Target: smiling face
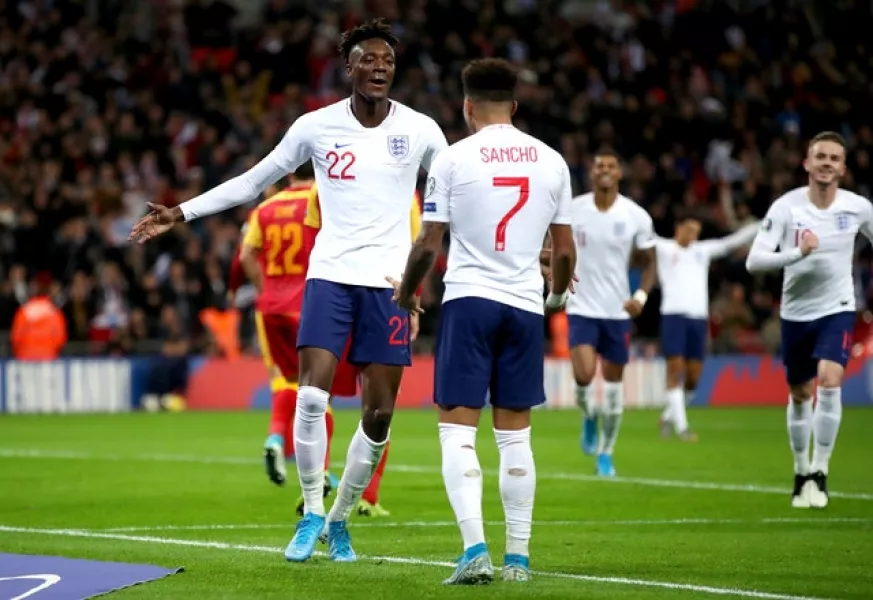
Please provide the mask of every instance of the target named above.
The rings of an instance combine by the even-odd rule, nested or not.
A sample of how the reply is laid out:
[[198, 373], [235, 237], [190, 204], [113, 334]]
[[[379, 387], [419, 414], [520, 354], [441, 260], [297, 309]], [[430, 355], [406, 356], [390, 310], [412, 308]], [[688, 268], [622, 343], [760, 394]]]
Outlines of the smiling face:
[[609, 190], [616, 187], [622, 176], [621, 168], [617, 157], [610, 155], [595, 156], [592, 180], [596, 189], [603, 190]]
[[836, 185], [844, 174], [846, 169], [845, 160], [845, 149], [839, 142], [823, 140], [811, 145], [808, 150], [807, 156], [804, 160], [804, 168], [809, 173], [810, 182], [822, 186]]
[[347, 68], [347, 72], [352, 81], [355, 92], [367, 100], [373, 102], [387, 98], [395, 73], [395, 55], [394, 50], [386, 41], [379, 38], [373, 38], [357, 44], [351, 51]]

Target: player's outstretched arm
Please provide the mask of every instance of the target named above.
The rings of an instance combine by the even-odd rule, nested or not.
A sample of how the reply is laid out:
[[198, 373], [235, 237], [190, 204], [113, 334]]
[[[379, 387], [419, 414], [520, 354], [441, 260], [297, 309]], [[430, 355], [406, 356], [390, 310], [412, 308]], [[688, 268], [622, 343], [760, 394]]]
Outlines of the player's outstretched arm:
[[709, 251], [709, 256], [713, 259], [721, 258], [727, 255], [731, 252], [737, 249], [750, 244], [755, 237], [760, 226], [760, 221], [746, 225], [737, 231], [727, 236], [713, 240], [706, 240], [700, 243]]
[[274, 150], [248, 171], [172, 209], [152, 204], [148, 205], [150, 212], [137, 222], [132, 229], [129, 239], [142, 243], [166, 232], [178, 223], [221, 212], [231, 207], [252, 201], [270, 185], [288, 173], [292, 172], [310, 157], [309, 128], [308, 120], [305, 115], [294, 123]]

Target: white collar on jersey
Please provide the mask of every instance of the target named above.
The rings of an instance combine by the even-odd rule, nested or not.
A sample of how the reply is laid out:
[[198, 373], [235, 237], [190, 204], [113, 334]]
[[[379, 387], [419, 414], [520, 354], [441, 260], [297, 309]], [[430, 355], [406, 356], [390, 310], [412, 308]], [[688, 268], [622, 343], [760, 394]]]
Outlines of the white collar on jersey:
[[510, 124], [493, 124], [484, 127], [478, 130], [479, 132], [492, 129], [508, 129], [510, 128], [515, 129], [514, 125]]

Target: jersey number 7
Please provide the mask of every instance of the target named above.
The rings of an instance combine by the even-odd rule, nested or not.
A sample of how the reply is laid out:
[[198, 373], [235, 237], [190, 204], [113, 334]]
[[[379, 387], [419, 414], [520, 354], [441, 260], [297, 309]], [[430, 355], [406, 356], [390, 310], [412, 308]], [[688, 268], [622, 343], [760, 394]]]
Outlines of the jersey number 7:
[[510, 220], [519, 212], [529, 199], [529, 177], [493, 177], [493, 187], [511, 187], [519, 189], [518, 200], [501, 219], [497, 226], [495, 234], [495, 251], [501, 252], [505, 251], [506, 243], [506, 229]]

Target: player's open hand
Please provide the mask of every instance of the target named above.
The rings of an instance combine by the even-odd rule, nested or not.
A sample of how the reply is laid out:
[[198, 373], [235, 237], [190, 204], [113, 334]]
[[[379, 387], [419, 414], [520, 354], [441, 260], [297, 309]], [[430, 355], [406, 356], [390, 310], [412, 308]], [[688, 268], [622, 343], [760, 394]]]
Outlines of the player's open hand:
[[157, 204], [151, 203], [147, 203], [150, 212], [140, 219], [133, 227], [128, 240], [139, 242], [141, 244], [170, 230], [174, 225], [177, 220], [173, 209]]
[[625, 311], [629, 313], [632, 318], [636, 318], [642, 313], [643, 307], [641, 303], [635, 299], [629, 299], [624, 303], [623, 307]]
[[801, 235], [800, 248], [803, 256], [806, 256], [819, 247], [819, 241], [817, 236], [810, 231], [806, 231]]
[[401, 282], [389, 276], [386, 276], [385, 280], [392, 285], [394, 292], [392, 300], [401, 308], [409, 311], [411, 315], [418, 315], [425, 312], [420, 305], [420, 299], [414, 294], [408, 297], [401, 297]]

